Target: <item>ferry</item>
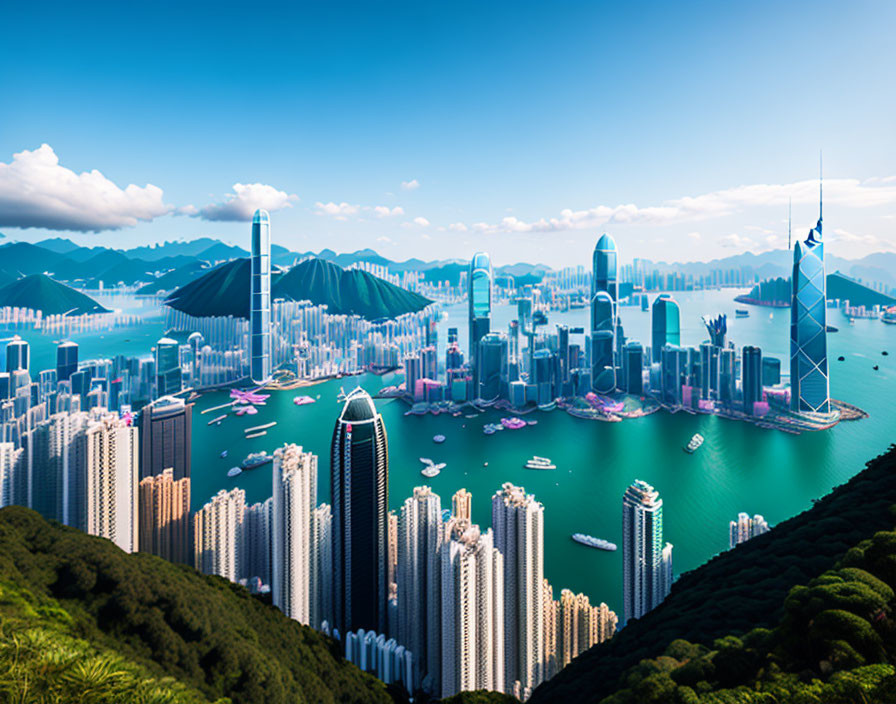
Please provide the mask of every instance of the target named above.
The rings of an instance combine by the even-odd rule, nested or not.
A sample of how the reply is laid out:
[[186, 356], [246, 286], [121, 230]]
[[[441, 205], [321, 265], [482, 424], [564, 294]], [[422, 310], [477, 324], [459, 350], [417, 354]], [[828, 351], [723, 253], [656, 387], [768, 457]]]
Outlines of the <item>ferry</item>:
[[889, 324], [896, 324], [896, 306], [891, 306], [884, 310], [881, 316], [882, 322]]
[[267, 432], [268, 431], [264, 430], [262, 431], [248, 434], [244, 437], [247, 439], [251, 439], [261, 437], [266, 435]]
[[534, 456], [523, 465], [528, 469], [545, 470], [556, 469], [556, 467], [549, 458]]
[[685, 447], [684, 450], [689, 453], [695, 452], [704, 442], [704, 437], [697, 432], [691, 439]]
[[274, 460], [272, 455], [268, 455], [266, 451], [257, 452], [251, 453], [241, 462], [241, 469], [246, 470], [254, 469]]
[[241, 474], [243, 470], [239, 467], [232, 467], [232, 468], [228, 470], [227, 475], [228, 477], [232, 478], [237, 476]]
[[749, 311], [745, 309], [735, 309], [735, 317], [738, 318], [744, 318], [749, 317]]
[[608, 551], [617, 551], [617, 545], [611, 542], [588, 535], [579, 533], [576, 533], [571, 536], [573, 540], [581, 544], [591, 547]]
[[446, 438], [444, 435], [438, 434], [432, 437], [433, 441], [434, 442], [438, 444], [439, 444], [444, 442]]
[[427, 478], [433, 478], [439, 474], [441, 471], [434, 466], [429, 466], [420, 471], [422, 475]]

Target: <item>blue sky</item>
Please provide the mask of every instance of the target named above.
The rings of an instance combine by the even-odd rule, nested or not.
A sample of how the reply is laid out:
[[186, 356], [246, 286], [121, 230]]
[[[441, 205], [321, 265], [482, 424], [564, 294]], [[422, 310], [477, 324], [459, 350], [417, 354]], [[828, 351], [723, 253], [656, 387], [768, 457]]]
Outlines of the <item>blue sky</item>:
[[538, 3], [165, 3], [5, 4], [0, 17], [8, 28], [0, 70], [0, 231], [16, 240], [68, 235], [79, 242], [125, 246], [206, 235], [246, 244], [248, 208], [269, 205], [275, 242], [298, 250], [374, 248], [393, 259], [465, 257], [481, 247], [501, 263], [523, 260], [560, 264], [584, 263], [602, 230], [615, 235], [623, 258], [704, 259], [776, 247], [786, 240], [787, 197], [793, 198], [794, 231], [801, 235], [817, 218], [814, 192], [819, 149], [824, 149], [828, 250], [849, 257], [896, 248], [896, 45], [896, 2], [847, 3]]

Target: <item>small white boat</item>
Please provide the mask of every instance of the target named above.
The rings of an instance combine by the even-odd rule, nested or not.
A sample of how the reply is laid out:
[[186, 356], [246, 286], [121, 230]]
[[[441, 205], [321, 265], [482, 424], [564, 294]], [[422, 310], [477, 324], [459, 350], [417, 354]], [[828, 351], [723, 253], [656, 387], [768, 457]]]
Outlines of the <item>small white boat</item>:
[[704, 437], [697, 432], [690, 440], [684, 449], [686, 452], [691, 453], [695, 452], [704, 442]]
[[434, 464], [433, 460], [424, 457], [420, 457], [419, 459], [421, 463], [425, 464], [426, 465], [430, 465]]
[[571, 536], [573, 540], [581, 544], [591, 547], [608, 551], [617, 551], [617, 545], [609, 541], [584, 534], [576, 533]]
[[548, 458], [536, 456], [533, 456], [533, 458], [527, 461], [524, 466], [528, 469], [543, 470], [547, 470], [556, 469], [556, 465]]
[[425, 468], [420, 472], [424, 477], [431, 478], [438, 476], [441, 470], [434, 465]]
[[232, 468], [228, 470], [227, 475], [229, 477], [235, 477], [241, 474], [243, 470], [239, 467], [232, 467]]

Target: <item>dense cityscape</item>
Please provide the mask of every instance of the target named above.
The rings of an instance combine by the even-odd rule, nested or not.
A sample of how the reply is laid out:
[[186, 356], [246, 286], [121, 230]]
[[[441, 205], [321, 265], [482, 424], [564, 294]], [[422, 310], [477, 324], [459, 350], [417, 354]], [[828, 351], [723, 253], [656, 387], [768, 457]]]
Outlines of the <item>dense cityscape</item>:
[[[58, 345], [56, 368], [38, 372], [32, 381], [28, 343], [16, 336], [6, 346], [7, 371], [1, 375], [4, 442], [0, 444], [0, 503], [30, 506], [46, 517], [111, 540], [123, 550], [148, 552], [266, 593], [285, 615], [341, 640], [347, 659], [389, 683], [441, 697], [478, 689], [506, 692], [522, 699], [583, 652], [658, 606], [674, 583], [673, 546], [663, 538], [663, 502], [657, 489], [635, 477], [622, 499], [623, 614], [564, 588], [557, 600], [544, 572], [544, 506], [524, 488], [505, 481], [491, 497], [491, 526], [471, 522], [472, 495], [463, 488], [444, 500], [427, 485], [416, 487], [397, 513], [389, 511], [389, 449], [385, 424], [370, 395], [358, 386], [344, 395], [334, 426], [329, 463], [331, 504], [318, 502], [318, 458], [294, 442], [245, 460], [232, 476], [272, 461], [271, 496], [250, 506], [242, 489], [221, 490], [191, 514], [192, 401], [203, 389], [229, 382], [231, 399], [210, 423], [256, 411], [276, 389], [307, 383], [307, 370], [334, 368], [312, 363], [314, 349], [337, 347], [361, 369], [403, 369], [404, 382], [381, 393], [406, 400], [412, 413], [478, 411], [495, 405], [512, 413], [500, 426], [484, 425], [485, 434], [526, 425], [519, 412], [560, 408], [592, 420], [616, 421], [659, 410], [713, 413], [791, 432], [828, 428], [839, 420], [838, 403], [829, 399], [826, 319], [825, 280], [821, 216], [805, 241], [795, 244], [791, 336], [790, 385], [782, 384], [781, 361], [748, 344], [739, 352], [727, 337], [725, 315], [703, 319], [710, 338], [698, 347], [682, 347], [679, 306], [664, 292], [653, 298], [650, 346], [624, 337], [615, 241], [606, 233], [597, 240], [592, 263], [588, 331], [559, 324], [555, 333], [543, 333], [550, 312], [540, 287], [526, 286], [513, 300], [518, 315], [507, 332], [492, 330], [493, 272], [487, 253], [473, 255], [465, 281], [469, 321], [468, 350], [461, 349], [456, 328], [449, 329], [442, 377], [433, 322], [438, 304], [372, 329], [342, 315], [335, 326], [325, 307], [271, 299], [271, 216], [259, 209], [252, 220], [249, 318], [177, 316], [184, 339], [160, 338], [152, 358], [79, 361], [77, 344], [67, 339]], [[730, 526], [730, 548], [769, 530], [764, 518], [743, 513]], [[616, 550], [615, 544], [581, 535], [599, 549]], [[291, 350], [297, 355], [292, 373], [280, 374]], [[648, 299], [631, 284], [627, 302]], [[532, 469], [550, 469], [550, 459], [536, 457]], [[685, 449], [695, 453], [704, 439], [697, 434]]]

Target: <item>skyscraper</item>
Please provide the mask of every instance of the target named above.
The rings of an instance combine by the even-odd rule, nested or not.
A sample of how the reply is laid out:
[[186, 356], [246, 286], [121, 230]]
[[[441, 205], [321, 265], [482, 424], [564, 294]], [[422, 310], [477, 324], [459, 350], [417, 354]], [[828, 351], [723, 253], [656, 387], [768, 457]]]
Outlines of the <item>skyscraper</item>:
[[729, 547], [733, 548], [737, 545], [746, 541], [758, 535], [768, 532], [770, 528], [764, 517], [758, 514], [751, 518], [747, 513], [741, 512], [738, 516], [737, 520], [729, 522]]
[[763, 388], [762, 375], [762, 354], [760, 348], [753, 346], [745, 346], [742, 351], [742, 385], [744, 412], [751, 415], [754, 413], [754, 404], [761, 401]]
[[222, 489], [194, 515], [194, 567], [205, 574], [217, 575], [235, 582], [243, 576], [241, 560], [242, 546], [242, 527], [245, 511], [245, 492], [238, 487], [228, 491]]
[[78, 367], [79, 346], [75, 342], [69, 341], [63, 341], [57, 347], [57, 363], [56, 367], [57, 375], [57, 381], [68, 381], [73, 373], [77, 371]]
[[476, 350], [475, 367], [476, 372], [475, 377], [478, 381], [474, 395], [476, 399], [492, 401], [500, 397], [504, 391], [508, 365], [508, 340], [505, 334], [499, 333], [488, 333], [479, 340]]
[[140, 478], [156, 476], [169, 467], [173, 470], [174, 480], [190, 477], [191, 470], [192, 430], [192, 413], [193, 405], [179, 398], [165, 396], [140, 410]]
[[242, 525], [242, 539], [241, 543], [242, 557], [242, 563], [241, 568], [242, 576], [248, 579], [258, 578], [263, 585], [271, 586], [271, 581], [273, 505], [273, 497], [269, 497], [266, 501], [253, 504], [246, 507]]
[[459, 520], [471, 521], [471, 510], [472, 496], [470, 492], [461, 487], [452, 497], [452, 513], [453, 517]]
[[413, 496], [404, 501], [398, 521], [398, 559], [397, 570], [398, 604], [398, 641], [415, 655], [415, 683], [419, 686], [423, 683], [426, 690], [435, 693], [440, 692], [441, 622], [441, 560], [440, 551], [443, 538], [440, 498], [427, 486], [414, 488]]
[[481, 533], [478, 526], [461, 519], [452, 523], [441, 549], [441, 697], [448, 697], [463, 691], [485, 690], [506, 691], [504, 648], [505, 644], [504, 620], [505, 606], [503, 554], [495, 547], [492, 531]]
[[191, 537], [190, 506], [190, 478], [175, 479], [171, 468], [163, 470], [160, 474], [143, 478], [139, 484], [139, 550], [158, 556], [169, 561], [189, 564], [192, 560], [193, 554]]
[[469, 326], [469, 349], [468, 358], [473, 366], [473, 383], [474, 393], [479, 390], [477, 366], [478, 360], [477, 352], [479, 340], [490, 332], [490, 323], [492, 284], [492, 270], [489, 255], [478, 251], [471, 260], [468, 281]]
[[616, 384], [614, 360], [615, 338], [617, 327], [617, 252], [615, 241], [608, 235], [604, 233], [597, 242], [593, 255], [592, 289], [591, 296], [591, 348], [592, 388], [599, 393], [609, 393], [616, 389]]
[[268, 380], [272, 373], [271, 310], [271, 267], [270, 260], [271, 242], [269, 213], [265, 210], [260, 209], [255, 211], [252, 222], [251, 241], [250, 347], [250, 374], [253, 382], [259, 384]]
[[331, 479], [333, 550], [333, 625], [342, 635], [361, 628], [385, 634], [387, 628], [388, 568], [387, 560], [388, 444], [384, 423], [371, 398], [362, 388], [356, 388], [347, 395], [342, 412], [335, 425], [331, 448]]
[[156, 398], [178, 393], [182, 390], [182, 375], [179, 357], [179, 343], [168, 337], [163, 337], [156, 344], [155, 354], [156, 374]]
[[557, 670], [561, 669], [583, 652], [591, 647], [612, 637], [616, 630], [617, 616], [604, 602], [597, 606], [592, 606], [588, 597], [584, 594], [576, 594], [565, 588], [561, 593], [557, 611], [556, 623], [557, 633]]
[[11, 373], [21, 370], [28, 371], [29, 367], [29, 344], [17, 335], [8, 342], [6, 347], [7, 373]]
[[508, 687], [517, 681], [521, 690], [533, 689], [543, 680], [544, 630], [542, 601], [544, 548], [543, 533], [544, 507], [523, 489], [506, 482], [492, 498], [492, 523], [496, 548], [503, 554], [504, 563], [505, 647], [505, 682]]
[[822, 202], [820, 181], [819, 202], [819, 217], [815, 228], [810, 231], [805, 241], [794, 245], [792, 281], [791, 322], [790, 340], [791, 344], [791, 363], [790, 370], [792, 411], [830, 414], [829, 383], [826, 338], [826, 280], [824, 262], [824, 246], [822, 240]]
[[652, 308], [652, 321], [651, 360], [656, 363], [661, 361], [663, 347], [667, 344], [675, 346], [680, 346], [680, 311], [677, 302], [667, 294], [660, 294], [654, 301]]
[[272, 603], [286, 615], [306, 625], [311, 625], [312, 549], [313, 513], [316, 505], [317, 483], [317, 457], [294, 444], [289, 444], [274, 451], [272, 478], [273, 516], [271, 534], [272, 543], [271, 584]]
[[112, 414], [108, 414], [90, 424], [86, 431], [86, 473], [85, 492], [86, 514], [86, 532], [92, 535], [108, 538], [124, 551], [132, 552], [138, 549], [138, 430]]
[[623, 498], [623, 594], [625, 621], [641, 617], [654, 608], [665, 598], [671, 585], [671, 544], [663, 544], [663, 503], [655, 489], [644, 481], [637, 480], [626, 491]]
[[316, 628], [322, 628], [325, 620], [329, 629], [332, 622], [332, 600], [333, 596], [332, 577], [333, 562], [332, 553], [332, 518], [331, 507], [327, 504], [320, 504], [314, 511], [313, 515], [312, 538], [312, 575], [311, 579], [312, 595], [312, 625]]

